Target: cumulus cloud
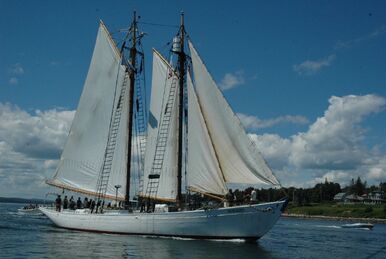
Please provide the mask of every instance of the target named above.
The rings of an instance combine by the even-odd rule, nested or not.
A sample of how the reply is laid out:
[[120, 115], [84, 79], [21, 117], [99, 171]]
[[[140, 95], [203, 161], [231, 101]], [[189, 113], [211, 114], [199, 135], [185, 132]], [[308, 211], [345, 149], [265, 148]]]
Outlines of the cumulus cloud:
[[362, 171], [367, 172], [367, 178], [371, 180], [378, 181], [385, 181], [386, 179], [386, 155], [374, 154], [373, 155], [369, 160], [361, 169]]
[[350, 95], [342, 97], [332, 96], [329, 100], [329, 105], [323, 116], [318, 118], [312, 123], [307, 131], [296, 134], [288, 138], [281, 138], [280, 136], [272, 134], [266, 134], [262, 135], [250, 134], [251, 138], [255, 141], [257, 146], [272, 167], [280, 171], [291, 170], [307, 174], [311, 180], [304, 182], [305, 178], [299, 177], [304, 180], [298, 185], [306, 185], [326, 178], [331, 181], [335, 180], [344, 184], [348, 183], [350, 179], [360, 176], [366, 179], [375, 181], [386, 180], [386, 155], [381, 152], [375, 152], [367, 147], [363, 143], [366, 136], [365, 131], [361, 126], [363, 119], [371, 114], [379, 112], [386, 106], [386, 98], [375, 95], [370, 95], [358, 96]]
[[385, 98], [374, 95], [357, 96], [349, 95], [351, 96], [339, 97], [334, 96], [329, 99], [329, 106], [323, 117], [318, 118], [310, 127], [308, 132], [298, 134], [292, 138], [293, 146], [293, 152], [290, 158], [292, 163], [298, 167], [306, 168], [337, 169], [351, 169], [357, 167], [366, 157], [366, 152], [362, 143], [364, 135], [364, 130], [359, 126], [364, 117], [372, 113], [379, 112], [382, 107], [386, 104]]
[[342, 183], [340, 184], [348, 185], [348, 184], [353, 177], [353, 172], [337, 170], [333, 170], [335, 171], [327, 171], [329, 172], [323, 174], [321, 177], [317, 177], [309, 181], [304, 185], [309, 186], [314, 186], [319, 183], [325, 182], [326, 179], [329, 182]]
[[264, 120], [259, 118], [256, 116], [248, 115], [240, 113], [237, 114], [237, 115], [244, 126], [245, 127], [249, 129], [255, 129], [266, 128], [271, 127], [275, 125], [284, 123], [301, 124], [305, 124], [309, 123], [308, 119], [306, 117], [298, 115], [290, 115], [280, 116], [276, 118], [268, 119]]
[[299, 64], [297, 64], [293, 65], [293, 70], [299, 74], [300, 75], [312, 75], [318, 72], [325, 67], [327, 67], [331, 65], [334, 60], [335, 60], [336, 56], [337, 55], [333, 54], [326, 57], [317, 61], [307, 60]]
[[[283, 138], [276, 134], [249, 134], [269, 164], [274, 170], [284, 186], [311, 186], [326, 179], [346, 185], [353, 178], [360, 176], [369, 182], [386, 181], [386, 155], [380, 149], [367, 147], [364, 143], [366, 132], [361, 125], [364, 119], [371, 114], [381, 112], [386, 105], [386, 98], [375, 95], [368, 95], [358, 96], [350, 95], [341, 97], [332, 96], [329, 100], [329, 105], [323, 115], [315, 120], [309, 127], [307, 131], [298, 133], [288, 138]], [[56, 166], [75, 112], [58, 109], [29, 113], [13, 105], [7, 104], [0, 104], [0, 196], [17, 196], [30, 197], [34, 195], [43, 196], [47, 190], [44, 180], [52, 175]], [[284, 122], [292, 121], [287, 118]]]
[[0, 137], [12, 147], [14, 151], [22, 153], [35, 158], [57, 158], [60, 154], [60, 150], [64, 144], [65, 138], [68, 133], [70, 123], [74, 115], [74, 111], [59, 111], [55, 109], [42, 112], [38, 110], [32, 115], [15, 106], [8, 104], [0, 104]]
[[72, 119], [74, 115], [74, 111], [59, 110], [55, 109], [44, 111], [38, 110], [31, 114], [13, 105], [0, 103], [0, 195], [14, 195], [21, 196], [25, 193], [38, 193], [41, 188], [47, 188], [44, 184], [44, 178], [51, 175], [59, 157], [69, 130]]
[[245, 82], [244, 72], [241, 70], [234, 73], [226, 73], [224, 77], [222, 79], [219, 84], [219, 86], [222, 90], [226, 90], [231, 89], [244, 84]]
[[261, 135], [253, 134], [249, 134], [250, 138], [255, 142], [257, 147], [263, 154], [264, 158], [268, 160], [271, 167], [276, 170], [281, 170], [288, 166], [289, 161], [289, 157], [291, 153], [291, 149], [292, 143], [290, 139], [282, 138], [276, 134], [265, 134]]

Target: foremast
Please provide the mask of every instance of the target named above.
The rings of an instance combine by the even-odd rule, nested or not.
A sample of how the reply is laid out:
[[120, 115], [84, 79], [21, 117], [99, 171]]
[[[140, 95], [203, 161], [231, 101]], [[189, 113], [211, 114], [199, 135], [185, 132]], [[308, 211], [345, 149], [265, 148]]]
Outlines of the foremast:
[[[125, 209], [129, 209], [130, 205], [131, 178], [133, 177], [133, 167], [132, 163], [133, 149], [134, 125], [134, 120], [139, 117], [144, 115], [143, 111], [144, 107], [142, 107], [142, 114], [140, 106], [143, 106], [143, 101], [141, 100], [141, 90], [138, 86], [138, 74], [142, 73], [143, 59], [143, 52], [136, 47], [141, 47], [141, 39], [145, 34], [138, 30], [138, 22], [139, 18], [134, 10], [133, 16], [133, 20], [125, 38], [123, 42], [121, 50], [123, 63], [126, 67], [126, 71], [129, 73], [130, 84], [128, 110], [128, 121], [127, 125], [128, 129], [127, 147], [126, 186], [125, 201], [124, 205]], [[143, 151], [142, 140], [139, 140], [140, 156], [142, 156]], [[136, 124], [137, 131], [143, 131], [146, 129], [141, 127], [141, 125]], [[129, 55], [127, 60], [125, 57], [125, 50], [127, 50]], [[142, 61], [138, 63], [137, 58], [138, 56], [142, 57]], [[126, 46], [126, 42], [131, 42], [130, 46]], [[142, 136], [143, 132], [136, 132]], [[139, 163], [142, 164], [143, 162], [141, 158]], [[134, 114], [136, 109], [136, 117]]]
[[131, 40], [132, 44], [130, 48], [129, 57], [130, 62], [128, 67], [130, 80], [129, 103], [128, 128], [128, 132], [127, 163], [126, 188], [125, 201], [125, 208], [128, 209], [130, 204], [130, 189], [131, 169], [132, 169], [131, 165], [132, 149], [133, 125], [133, 121], [134, 101], [133, 103], [134, 95], [135, 79], [137, 71], [136, 68], [136, 59], [137, 51], [136, 47], [137, 41], [137, 19], [136, 12], [134, 10], [133, 21], [128, 33], [132, 33], [132, 38]]

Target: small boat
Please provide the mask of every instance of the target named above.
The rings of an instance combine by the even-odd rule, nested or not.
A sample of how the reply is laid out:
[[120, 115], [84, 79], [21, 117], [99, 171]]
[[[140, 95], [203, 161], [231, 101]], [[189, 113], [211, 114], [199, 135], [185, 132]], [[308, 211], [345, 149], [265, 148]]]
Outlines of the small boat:
[[23, 208], [19, 208], [18, 211], [20, 213], [34, 215], [41, 215], [42, 213], [39, 209], [39, 205], [30, 205], [28, 206], [24, 206]]
[[373, 224], [369, 223], [353, 223], [351, 224], [345, 224], [340, 227], [345, 228], [362, 228], [371, 229], [375, 226]]

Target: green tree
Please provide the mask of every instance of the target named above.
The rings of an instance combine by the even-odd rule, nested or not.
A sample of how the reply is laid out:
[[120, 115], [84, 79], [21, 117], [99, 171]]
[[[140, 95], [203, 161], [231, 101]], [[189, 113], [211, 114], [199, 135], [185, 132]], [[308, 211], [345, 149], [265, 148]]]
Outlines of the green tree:
[[380, 191], [382, 191], [386, 192], [386, 182], [381, 182], [379, 185]]
[[356, 192], [354, 192], [358, 195], [363, 195], [365, 192], [366, 188], [365, 183], [362, 183], [362, 181], [360, 177], [358, 175], [358, 177], [355, 183], [355, 188]]

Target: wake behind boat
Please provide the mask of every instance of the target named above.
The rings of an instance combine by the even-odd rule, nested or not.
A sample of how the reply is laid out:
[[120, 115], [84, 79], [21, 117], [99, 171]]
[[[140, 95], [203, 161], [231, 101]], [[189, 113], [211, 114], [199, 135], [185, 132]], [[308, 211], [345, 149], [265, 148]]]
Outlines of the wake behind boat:
[[369, 229], [371, 230], [374, 226], [373, 224], [369, 223], [354, 223], [350, 224], [345, 224], [340, 227], [345, 228], [360, 228]]
[[[240, 122], [212, 78], [191, 42], [186, 43], [186, 33], [182, 14], [180, 28], [173, 40], [169, 61], [157, 51], [153, 50], [153, 62], [151, 100], [147, 121], [145, 112], [144, 91], [140, 85], [143, 68], [143, 54], [140, 42], [144, 34], [138, 30], [136, 13], [120, 51], [104, 24], [100, 23], [95, 48], [82, 94], [64, 150], [54, 177], [46, 183], [59, 188], [94, 196], [97, 204], [94, 214], [87, 210], [60, 210], [60, 206], [55, 210], [44, 208], [39, 209], [58, 226], [71, 229], [100, 232], [145, 235], [224, 239], [240, 238], [254, 240], [263, 236], [276, 223], [287, 204], [286, 199], [275, 202], [228, 207], [226, 201], [229, 194], [228, 184], [269, 184], [277, 187], [281, 185], [246, 133]], [[191, 209], [189, 200], [193, 193], [211, 199], [210, 205], [204, 209]], [[109, 211], [104, 209], [105, 200], [124, 201], [126, 211]], [[136, 203], [129, 202], [135, 190]], [[177, 62], [173, 65], [172, 56], [177, 56]], [[189, 50], [189, 56], [185, 51], [185, 44]]]

